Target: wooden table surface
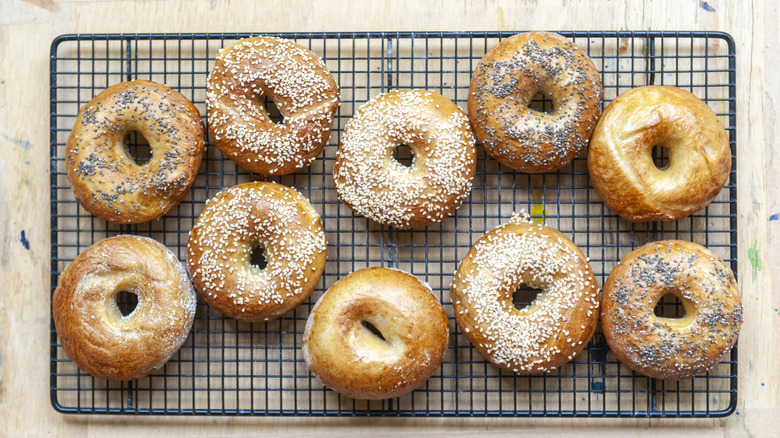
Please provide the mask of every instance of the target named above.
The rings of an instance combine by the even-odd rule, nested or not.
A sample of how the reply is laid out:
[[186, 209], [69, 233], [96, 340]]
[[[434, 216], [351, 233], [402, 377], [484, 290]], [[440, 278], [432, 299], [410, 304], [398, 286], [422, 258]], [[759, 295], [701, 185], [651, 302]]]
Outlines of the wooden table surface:
[[[429, 435], [451, 434], [505, 436], [518, 434], [569, 435], [574, 431], [603, 436], [776, 436], [780, 405], [778, 373], [780, 366], [780, 275], [772, 275], [780, 259], [780, 207], [777, 171], [780, 167], [778, 110], [780, 105], [776, 75], [780, 67], [777, 24], [780, 20], [777, 1], [595, 1], [399, 0], [391, 2], [294, 0], [270, 2], [245, 0], [97, 1], [33, 0], [1, 0], [0, 5], [0, 188], [1, 274], [6, 285], [0, 295], [0, 436], [32, 435], [81, 436], [210, 436], [316, 434], [331, 435], [396, 435], [403, 431]], [[673, 419], [378, 418], [275, 418], [68, 416], [55, 413], [49, 402], [50, 253], [49, 206], [49, 50], [52, 38], [65, 33], [146, 32], [205, 32], [380, 31], [385, 30], [713, 30], [729, 32], [737, 42], [738, 258], [745, 319], [739, 346], [739, 398], [736, 414], [724, 419], [701, 420]]]

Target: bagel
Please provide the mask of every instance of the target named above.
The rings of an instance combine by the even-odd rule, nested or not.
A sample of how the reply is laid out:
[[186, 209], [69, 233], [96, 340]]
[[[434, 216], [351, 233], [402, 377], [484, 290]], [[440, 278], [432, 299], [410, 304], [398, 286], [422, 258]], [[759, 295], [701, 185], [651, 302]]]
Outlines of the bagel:
[[[733, 272], [721, 259], [703, 246], [690, 242], [672, 240], [649, 243], [635, 250], [622, 259], [609, 275], [604, 286], [601, 308], [601, 325], [608, 345], [620, 362], [637, 372], [656, 379], [685, 380], [707, 371], [716, 365], [731, 349], [736, 342], [742, 321], [741, 298]], [[654, 309], [663, 296], [670, 293], [676, 295], [681, 302], [686, 314], [680, 318], [668, 318], [656, 316]]]
[[[308, 298], [316, 286], [324, 270], [327, 248], [326, 238], [319, 215], [306, 198], [294, 189], [273, 182], [250, 182], [225, 189], [209, 200], [193, 226], [187, 244], [187, 265], [192, 281], [208, 304], [230, 318], [248, 321], [266, 321], [278, 318]], [[264, 252], [266, 263], [264, 267], [252, 265], [252, 252], [259, 248]]]
[[[519, 374], [536, 374], [552, 370], [573, 359], [587, 344], [596, 329], [599, 303], [597, 282], [588, 261], [581, 251], [569, 238], [552, 228], [531, 223], [528, 216], [520, 214], [513, 217], [511, 221], [490, 231], [479, 239], [461, 262], [455, 274], [450, 291], [457, 323], [462, 333], [486, 360], [504, 369]], [[531, 304], [521, 310], [513, 305], [513, 294], [522, 284], [542, 291]]]
[[[272, 37], [255, 37], [242, 39], [222, 49], [217, 56], [215, 64], [208, 77], [206, 99], [209, 132], [216, 145], [224, 155], [248, 171], [269, 175], [283, 175], [295, 172], [307, 166], [319, 155], [328, 139], [340, 98], [337, 84], [321, 59], [307, 49], [291, 41]], [[271, 120], [261, 101], [264, 96], [272, 99], [284, 120], [278, 125]]]
[[[132, 380], [144, 377], [161, 367], [184, 343], [193, 324], [197, 304], [195, 292], [184, 268], [175, 255], [163, 245], [153, 239], [137, 236], [121, 235], [99, 241], [78, 255], [62, 273], [52, 299], [52, 308], [55, 327], [63, 349], [67, 355], [79, 368], [95, 377], [114, 380]], [[121, 291], [137, 295], [137, 304], [130, 314], [124, 316], [117, 305], [117, 296]]]
[[[197, 174], [205, 146], [205, 131], [198, 110], [186, 97], [164, 85], [144, 80], [135, 80], [114, 85], [101, 92], [81, 108], [67, 142], [65, 160], [67, 175], [76, 200], [92, 214], [113, 223], [132, 224], [151, 221], [160, 217], [181, 202], [188, 192]], [[151, 159], [143, 165], [138, 165], [125, 149], [125, 136], [135, 130], [145, 138], [151, 148]]]
[[[438, 93], [422, 90], [404, 90], [382, 94], [363, 104], [345, 127], [333, 171], [335, 187], [342, 202], [357, 213], [383, 224], [402, 229], [433, 224], [450, 215], [470, 192], [476, 168], [475, 141], [464, 112], [454, 103]], [[414, 153], [412, 164], [406, 167], [393, 158], [394, 149], [403, 144], [408, 145]]]
[[[469, 117], [477, 139], [489, 155], [510, 168], [529, 173], [551, 172], [567, 165], [586, 147], [601, 113], [603, 87], [598, 70], [586, 53], [569, 40], [557, 34], [545, 32], [528, 32], [505, 39], [489, 51], [481, 60], [474, 71], [470, 85], [468, 99]], [[528, 107], [536, 93], [541, 93], [553, 102], [552, 113], [539, 112]]]
[[354, 272], [336, 282], [317, 302], [307, 321], [303, 338], [303, 356], [312, 373], [327, 386], [348, 397], [360, 399], [382, 399], [399, 397], [424, 383], [442, 363], [447, 349], [449, 329], [446, 313], [428, 286], [410, 274], [394, 269], [375, 267]]
[[[704, 208], [717, 196], [728, 178], [732, 164], [728, 135], [715, 113], [703, 102], [690, 92], [671, 86], [646, 86], [633, 89], [619, 95], [606, 109], [595, 130], [588, 152], [588, 168], [593, 187], [604, 202], [621, 217], [631, 222], [679, 220]], [[651, 156], [655, 145], [663, 146], [668, 151], [668, 166], [658, 169]]]

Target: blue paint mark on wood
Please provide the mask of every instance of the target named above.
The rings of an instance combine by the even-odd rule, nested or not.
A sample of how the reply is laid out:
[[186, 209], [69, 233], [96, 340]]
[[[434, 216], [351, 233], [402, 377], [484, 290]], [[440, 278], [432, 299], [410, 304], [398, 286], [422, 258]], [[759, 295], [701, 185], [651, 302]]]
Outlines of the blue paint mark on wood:
[[33, 146], [29, 141], [24, 140], [8, 136], [8, 135], [3, 134], [3, 136], [6, 140], [10, 141], [19, 146], [24, 150], [27, 151], [31, 150]]
[[705, 1], [701, 0], [700, 0], [699, 5], [700, 7], [706, 11], [710, 12], [714, 12], [717, 10], [714, 8]]
[[603, 392], [604, 390], [604, 383], [600, 381], [592, 381], [590, 385], [590, 390], [592, 391], [599, 392]]
[[7, 135], [3, 134], [3, 137], [7, 140], [12, 142], [20, 147], [24, 150], [25, 166], [30, 164], [29, 156], [28, 152], [32, 149], [33, 145], [28, 141], [16, 138], [11, 137]]
[[773, 214], [769, 217], [769, 221], [775, 221], [779, 219], [780, 217], [780, 215], [776, 213], [777, 214]]
[[26, 237], [25, 235], [25, 231], [23, 229], [21, 232], [21, 236], [20, 241], [26, 250], [29, 250], [30, 247], [29, 242]]

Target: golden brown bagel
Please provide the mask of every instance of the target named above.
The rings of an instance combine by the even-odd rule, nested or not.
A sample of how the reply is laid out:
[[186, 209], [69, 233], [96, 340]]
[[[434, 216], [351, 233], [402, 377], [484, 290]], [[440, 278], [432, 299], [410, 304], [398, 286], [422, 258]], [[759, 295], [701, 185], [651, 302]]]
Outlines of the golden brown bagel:
[[[737, 339], [742, 320], [741, 298], [733, 272], [721, 259], [703, 246], [689, 242], [671, 240], [649, 243], [635, 250], [621, 260], [611, 273], [604, 286], [601, 309], [601, 324], [606, 340], [620, 362], [639, 373], [658, 379], [683, 380], [705, 372], [715, 366], [731, 349]], [[685, 316], [681, 318], [667, 318], [656, 316], [654, 310], [659, 300], [668, 293], [676, 294], [685, 309]]]
[[[100, 93], [81, 109], [67, 142], [66, 151], [66, 170], [76, 200], [89, 212], [110, 222], [126, 224], [146, 222], [160, 217], [183, 200], [197, 175], [204, 149], [205, 132], [198, 110], [186, 97], [164, 85], [142, 80], [118, 83]], [[140, 167], [125, 151], [125, 136], [135, 130], [146, 139], [151, 149], [151, 160]]]
[[[530, 32], [513, 36], [502, 41], [485, 55], [475, 69], [470, 85], [468, 101], [469, 116], [477, 139], [491, 156], [506, 166], [528, 173], [550, 172], [565, 166], [586, 147], [600, 114], [603, 90], [598, 70], [588, 56], [569, 40], [557, 34], [545, 32]], [[555, 106], [550, 114], [533, 110], [527, 107], [537, 93], [543, 93]]]
[[[488, 361], [507, 370], [520, 374], [533, 374], [552, 370], [566, 363], [583, 350], [596, 329], [599, 303], [597, 283], [589, 263], [581, 251], [569, 238], [552, 228], [531, 223], [528, 218], [515, 215], [510, 222], [494, 229], [479, 239], [459, 265], [450, 290], [457, 322], [463, 334]], [[513, 305], [513, 295], [521, 284], [543, 290], [530, 305], [519, 310]]]
[[[187, 248], [189, 273], [195, 285], [207, 303], [228, 317], [249, 321], [267, 321], [280, 317], [310, 296], [323, 272], [326, 259], [327, 243], [319, 215], [304, 196], [295, 190], [276, 183], [267, 182], [251, 182], [232, 187], [219, 193], [208, 201], [190, 233]], [[259, 247], [263, 249], [267, 265], [263, 269], [251, 264], [252, 251]]]
[[[193, 324], [196, 307], [196, 295], [184, 268], [173, 253], [157, 241], [141, 236], [121, 235], [99, 241], [77, 256], [61, 275], [53, 297], [53, 314], [56, 330], [65, 352], [78, 367], [95, 377], [116, 380], [131, 380], [144, 377], [162, 366], [183, 344]], [[123, 291], [137, 295], [137, 307], [124, 317], [117, 305], [116, 296]]]
[[[243, 39], [222, 49], [216, 57], [216, 62], [207, 80], [206, 100], [210, 134], [218, 148], [229, 158], [249, 171], [269, 175], [290, 174], [308, 165], [318, 156], [328, 139], [339, 102], [339, 91], [336, 82], [321, 59], [307, 49], [288, 40], [271, 37], [256, 37]], [[284, 118], [283, 122], [276, 124], [270, 118], [261, 102], [264, 96], [271, 98]]]
[[[440, 221], [452, 213], [470, 192], [475, 172], [476, 160], [475, 141], [464, 112], [451, 101], [436, 92], [422, 90], [405, 90], [382, 94], [363, 104], [345, 127], [333, 172], [335, 185], [341, 201], [357, 213], [383, 224], [399, 228], [422, 226]], [[413, 163], [407, 168], [393, 158], [393, 150], [401, 144], [407, 144], [414, 153]]]
[[[382, 399], [399, 397], [424, 383], [442, 363], [447, 348], [449, 332], [448, 321], [445, 311], [428, 286], [410, 274], [394, 269], [375, 267], [357, 271], [337, 281], [318, 301], [308, 318], [303, 339], [303, 352], [305, 360], [313, 374], [322, 380], [325, 385], [346, 396], [359, 399]], [[371, 324], [381, 335], [374, 334], [365, 323]]]
[[[715, 113], [703, 102], [689, 92], [671, 86], [646, 86], [630, 90], [617, 97], [605, 110], [592, 137], [588, 154], [588, 169], [594, 188], [603, 201], [624, 219], [632, 222], [678, 220], [706, 207], [721, 190], [728, 177], [731, 167], [731, 154], [727, 133]], [[669, 161], [666, 168], [660, 169], [653, 163], [652, 150], [657, 144], [667, 149]]]

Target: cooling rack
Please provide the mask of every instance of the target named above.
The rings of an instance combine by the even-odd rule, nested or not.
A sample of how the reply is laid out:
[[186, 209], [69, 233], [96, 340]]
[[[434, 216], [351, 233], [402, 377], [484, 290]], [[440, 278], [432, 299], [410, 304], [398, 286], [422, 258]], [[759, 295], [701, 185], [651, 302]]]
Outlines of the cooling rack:
[[[223, 188], [251, 180], [267, 179], [298, 188], [321, 214], [329, 243], [327, 268], [311, 298], [275, 322], [249, 324], [228, 319], [199, 302], [193, 331], [180, 351], [164, 367], [148, 377], [132, 382], [110, 382], [84, 374], [66, 357], [51, 322], [50, 390], [53, 407], [63, 413], [130, 414], [350, 416], [544, 416], [711, 417], [732, 414], [736, 405], [737, 350], [708, 373], [685, 382], [660, 381], [638, 375], [618, 363], [599, 331], [576, 359], [551, 374], [530, 377], [508, 374], [485, 362], [456, 328], [448, 289], [457, 264], [481, 235], [510, 218], [514, 210], [527, 209], [535, 221], [556, 227], [578, 244], [589, 258], [600, 285], [619, 259], [646, 242], [674, 238], [702, 243], [727, 261], [736, 274], [735, 51], [731, 36], [715, 32], [560, 32], [588, 52], [602, 75], [606, 105], [620, 93], [644, 84], [674, 85], [693, 92], [713, 108], [729, 132], [733, 164], [728, 184], [708, 208], [678, 222], [635, 224], [625, 222], [604, 206], [590, 185], [584, 154], [558, 172], [538, 175], [516, 173], [478, 151], [477, 173], [472, 194], [450, 218], [426, 228], [403, 231], [385, 227], [354, 214], [338, 201], [331, 175], [341, 131], [355, 110], [374, 95], [393, 89], [425, 88], [439, 92], [465, 109], [471, 71], [488, 49], [515, 32], [468, 32], [298, 33], [273, 35], [292, 39], [321, 56], [341, 87], [342, 102], [327, 147], [309, 169], [290, 176], [266, 178], [239, 169], [209, 142], [199, 174], [186, 200], [160, 220], [138, 225], [113, 225], [91, 216], [75, 202], [64, 169], [65, 142], [80, 107], [107, 86], [124, 80], [145, 79], [164, 83], [188, 96], [205, 116], [205, 82], [219, 48], [250, 34], [135, 34], [65, 35], [54, 39], [51, 50], [51, 272], [52, 292], [63, 269], [82, 251], [100, 239], [123, 233], [151, 236], [185, 259], [188, 233], [207, 200]], [[378, 265], [403, 269], [429, 283], [449, 314], [452, 332], [444, 363], [424, 386], [402, 397], [383, 401], [358, 401], [339, 396], [309, 374], [300, 349], [305, 322], [314, 302], [336, 281], [356, 269]], [[149, 151], [142, 138], [128, 137], [128, 148], [140, 164], [149, 159]], [[667, 302], [656, 310], [667, 317], [680, 313], [680, 303]], [[519, 307], [534, 299], [530, 291], [518, 291], [514, 300]], [[533, 103], [542, 112], [551, 105], [540, 95]], [[132, 295], [120, 297], [120, 305], [130, 309]], [[663, 166], [664, 149], [656, 148], [656, 163]]]

